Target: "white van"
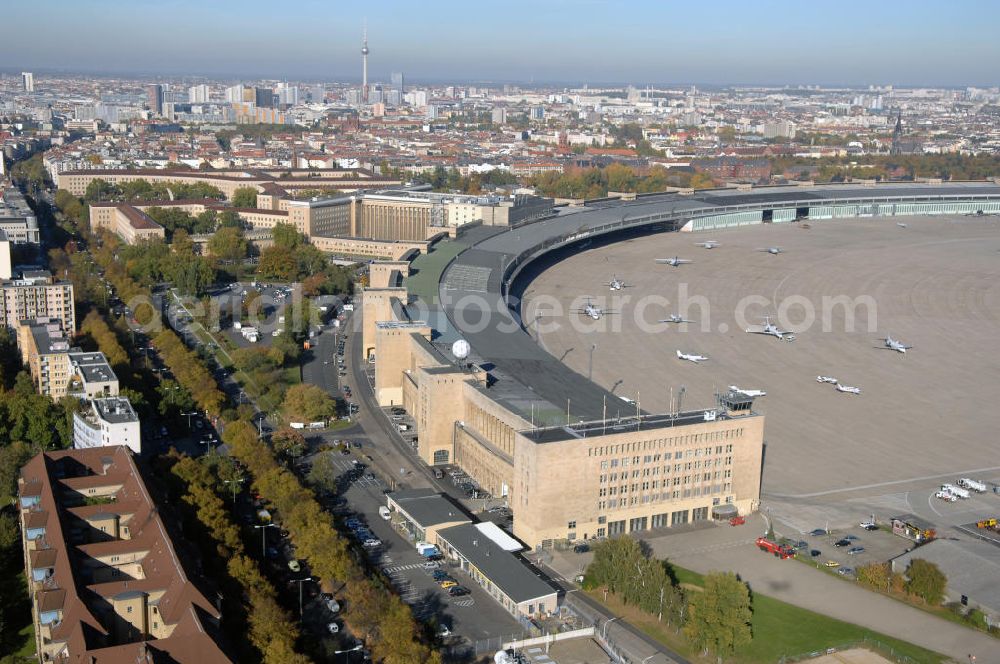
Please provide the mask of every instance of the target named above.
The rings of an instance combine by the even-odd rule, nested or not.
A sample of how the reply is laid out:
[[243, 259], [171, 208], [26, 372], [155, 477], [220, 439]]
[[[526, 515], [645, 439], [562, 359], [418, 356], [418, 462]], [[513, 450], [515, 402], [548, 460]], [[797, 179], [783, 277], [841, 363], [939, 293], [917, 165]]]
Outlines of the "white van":
[[389, 508], [386, 506], [380, 506], [378, 511], [381, 518], [387, 521], [391, 519], [391, 514]]

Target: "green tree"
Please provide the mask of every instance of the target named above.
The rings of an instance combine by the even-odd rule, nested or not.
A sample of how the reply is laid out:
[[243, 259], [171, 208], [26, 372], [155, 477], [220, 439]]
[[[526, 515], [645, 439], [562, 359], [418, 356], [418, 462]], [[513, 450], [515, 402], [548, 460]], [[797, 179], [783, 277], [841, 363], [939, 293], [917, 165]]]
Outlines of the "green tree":
[[751, 628], [752, 610], [749, 588], [732, 573], [711, 573], [706, 575], [703, 592], [692, 594], [689, 604], [687, 624], [683, 630], [693, 646], [706, 653], [710, 652], [720, 659], [734, 655], [738, 650], [749, 644], [752, 638]]
[[937, 605], [942, 601], [947, 583], [947, 578], [937, 565], [924, 559], [912, 559], [906, 570], [906, 591], [910, 594], [918, 597], [928, 604]]
[[281, 407], [283, 414], [288, 421], [307, 422], [324, 421], [334, 417], [336, 412], [336, 405], [333, 399], [323, 390], [315, 385], [305, 384], [294, 385], [288, 389]]
[[272, 230], [274, 247], [290, 250], [294, 249], [302, 243], [303, 238], [294, 225], [283, 223], [277, 223]]
[[247, 243], [241, 228], [225, 227], [216, 231], [207, 243], [207, 249], [212, 256], [220, 260], [230, 262], [241, 260], [246, 257], [247, 249]]
[[232, 205], [236, 208], [257, 208], [257, 190], [253, 187], [240, 187], [235, 190], [232, 199]]
[[324, 452], [315, 457], [307, 479], [309, 483], [317, 492], [324, 493], [331, 493], [335, 491], [341, 470], [336, 464], [333, 453], [329, 452]]

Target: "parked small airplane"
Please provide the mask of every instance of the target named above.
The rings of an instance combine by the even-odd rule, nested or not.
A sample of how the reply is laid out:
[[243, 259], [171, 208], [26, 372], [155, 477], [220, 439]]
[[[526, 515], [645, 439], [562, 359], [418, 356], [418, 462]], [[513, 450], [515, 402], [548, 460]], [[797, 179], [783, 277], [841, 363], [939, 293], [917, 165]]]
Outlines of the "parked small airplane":
[[907, 350], [913, 347], [906, 345], [899, 341], [892, 338], [891, 335], [887, 335], [887, 337], [883, 339], [885, 349], [893, 350], [904, 354]]
[[600, 320], [604, 314], [614, 313], [610, 311], [605, 311], [600, 307], [592, 303], [588, 297], [588, 299], [584, 307], [575, 311], [577, 313], [585, 315], [594, 320]]
[[848, 393], [857, 395], [861, 395], [861, 389], [857, 387], [845, 386], [838, 383], [836, 385], [836, 389], [840, 392]]
[[676, 324], [689, 323], [696, 323], [693, 320], [685, 319], [681, 316], [677, 314], [672, 314], [666, 319], [662, 319], [658, 321], [661, 323], [672, 323]]
[[677, 357], [682, 360], [690, 361], [696, 363], [707, 360], [709, 359], [705, 356], [693, 354], [686, 354], [677, 349]]
[[750, 397], [761, 397], [766, 396], [766, 391], [760, 390], [754, 390], [742, 389], [734, 385], [730, 385], [729, 388], [732, 392], [735, 392]]
[[770, 322], [770, 317], [764, 317], [764, 324], [761, 329], [754, 330], [756, 329], [747, 328], [745, 332], [750, 333], [761, 334], [773, 336], [780, 339], [791, 341], [795, 339], [794, 335], [793, 335], [787, 331], [782, 330]]
[[609, 290], [614, 291], [621, 290], [628, 287], [628, 285], [622, 279], [618, 279], [614, 274], [612, 280], [608, 284]]
[[822, 383], [837, 384], [838, 380], [833, 377], [825, 376], [819, 375], [821, 376], [817, 376], [816, 381]]
[[712, 240], [706, 240], [706, 241], [695, 243], [697, 247], [698, 246], [702, 247], [706, 249], [712, 249], [722, 245], [718, 241]]
[[672, 258], [656, 259], [656, 263], [670, 265], [675, 267], [679, 266], [683, 264], [688, 264], [694, 262], [686, 259], [681, 259], [676, 256]]
[[771, 246], [773, 247], [759, 248], [758, 251], [769, 253], [769, 254], [776, 255], [783, 252], [782, 248], [775, 246]]
[[897, 222], [896, 225], [901, 228], [907, 228], [907, 224], [902, 222]]

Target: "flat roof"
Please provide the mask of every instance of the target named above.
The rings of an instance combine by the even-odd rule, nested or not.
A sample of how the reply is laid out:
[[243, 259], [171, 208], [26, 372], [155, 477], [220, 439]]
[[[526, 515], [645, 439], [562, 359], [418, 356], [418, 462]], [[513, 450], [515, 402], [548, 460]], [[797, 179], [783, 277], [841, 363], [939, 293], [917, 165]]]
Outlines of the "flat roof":
[[390, 495], [389, 499], [403, 511], [419, 526], [423, 528], [444, 523], [451, 523], [459, 521], [471, 522], [471, 520], [461, 508], [445, 496], [431, 489], [427, 488], [396, 492]]
[[518, 557], [507, 551], [491, 539], [478, 528], [478, 524], [464, 524], [439, 531], [438, 536], [445, 541], [511, 600], [519, 604], [557, 594], [557, 590], [534, 572]]

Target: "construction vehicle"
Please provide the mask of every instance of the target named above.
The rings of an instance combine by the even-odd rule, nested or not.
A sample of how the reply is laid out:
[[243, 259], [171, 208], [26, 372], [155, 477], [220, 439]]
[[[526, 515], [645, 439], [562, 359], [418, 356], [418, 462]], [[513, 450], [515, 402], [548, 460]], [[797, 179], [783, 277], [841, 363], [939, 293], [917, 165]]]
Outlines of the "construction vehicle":
[[987, 488], [986, 484], [969, 478], [962, 478], [958, 480], [959, 486], [981, 493], [985, 492]]
[[760, 537], [756, 540], [756, 544], [761, 551], [773, 553], [774, 556], [784, 560], [795, 556], [795, 551], [790, 546], [778, 543], [770, 540], [765, 537]]
[[737, 515], [733, 517], [728, 521], [731, 526], [737, 526], [744, 525], [746, 522], [745, 517]]

